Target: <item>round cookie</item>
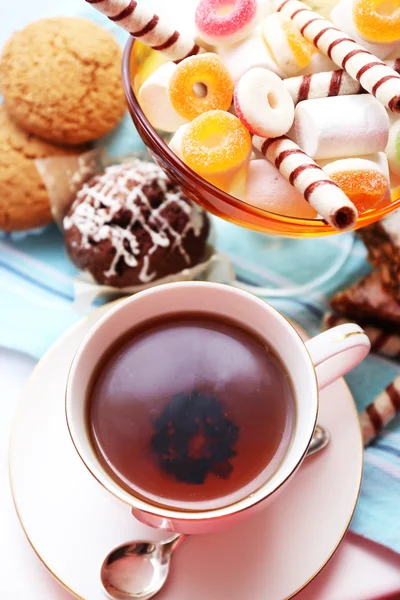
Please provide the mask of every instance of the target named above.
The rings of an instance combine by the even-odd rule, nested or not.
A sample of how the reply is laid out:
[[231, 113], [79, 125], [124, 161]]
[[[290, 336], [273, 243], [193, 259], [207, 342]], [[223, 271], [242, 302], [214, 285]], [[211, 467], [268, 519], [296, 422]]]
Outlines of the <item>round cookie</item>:
[[33, 23], [13, 35], [6, 44], [0, 62], [0, 92], [3, 96], [5, 106], [12, 119], [22, 128], [51, 142], [76, 145], [94, 140], [110, 132], [123, 116], [126, 106], [120, 73], [122, 53], [117, 42], [110, 33], [86, 19], [61, 17], [42, 20]]
[[120, 288], [148, 284], [154, 281], [198, 264], [204, 257], [209, 230], [209, 221], [206, 212], [188, 199], [178, 187], [169, 180], [161, 169], [155, 163], [135, 161], [126, 164], [110, 167], [83, 186], [64, 221], [66, 247], [70, 257], [77, 267], [90, 273], [98, 283]]
[[0, 230], [7, 231], [19, 231], [39, 227], [50, 223], [52, 219], [48, 195], [43, 182], [33, 160], [56, 156], [61, 156], [67, 154], [76, 154], [76, 150], [68, 150], [55, 146], [21, 130], [9, 119], [4, 108], [0, 105]]

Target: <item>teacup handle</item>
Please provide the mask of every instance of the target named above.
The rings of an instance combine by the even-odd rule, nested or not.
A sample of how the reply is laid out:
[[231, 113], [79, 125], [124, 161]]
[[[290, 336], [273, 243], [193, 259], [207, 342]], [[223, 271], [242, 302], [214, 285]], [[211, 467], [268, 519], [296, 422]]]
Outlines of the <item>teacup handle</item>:
[[366, 357], [369, 352], [371, 345], [369, 340], [362, 328], [355, 324], [343, 324], [322, 333], [305, 343], [307, 349], [316, 368], [319, 389], [322, 389], [346, 374], [359, 364]]

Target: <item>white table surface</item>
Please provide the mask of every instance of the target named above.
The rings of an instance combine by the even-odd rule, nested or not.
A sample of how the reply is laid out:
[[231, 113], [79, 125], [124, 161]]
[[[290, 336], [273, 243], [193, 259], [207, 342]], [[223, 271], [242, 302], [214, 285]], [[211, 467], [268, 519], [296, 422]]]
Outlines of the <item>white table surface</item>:
[[[1, 537], [0, 552], [0, 600], [67, 600], [72, 598], [51, 577], [33, 552], [23, 533], [13, 507], [8, 478], [8, 439], [18, 398], [35, 364], [34, 360], [29, 357], [0, 348], [0, 370], [2, 413], [2, 434], [0, 438], [0, 533]], [[334, 558], [314, 582], [298, 596], [299, 600], [368, 600], [400, 598], [400, 557], [383, 548], [352, 535], [349, 533]], [[70, 0], [63, 2], [52, 0], [20, 0], [12, 4], [7, 0], [0, 0], [0, 48], [13, 31], [34, 19], [49, 15], [66, 13], [73, 14], [74, 10], [84, 0]], [[21, 563], [16, 557], [25, 556], [27, 561]]]

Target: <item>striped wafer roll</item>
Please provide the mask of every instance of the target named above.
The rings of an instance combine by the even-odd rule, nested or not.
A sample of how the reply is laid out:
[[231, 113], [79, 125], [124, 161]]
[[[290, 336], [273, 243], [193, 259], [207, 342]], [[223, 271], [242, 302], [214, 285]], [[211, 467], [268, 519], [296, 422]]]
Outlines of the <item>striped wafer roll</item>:
[[400, 375], [382, 392], [376, 398], [366, 409], [360, 416], [361, 425], [363, 434], [364, 444], [366, 447], [382, 430], [382, 429], [390, 423], [400, 411]]
[[339, 67], [343, 69], [367, 91], [375, 96], [385, 106], [394, 112], [400, 112], [400, 75], [348, 36], [335, 27], [331, 22], [325, 19], [302, 2], [298, 0], [279, 0], [277, 9], [290, 18], [304, 37], [335, 62]]
[[[284, 80], [284, 84], [289, 92], [295, 104], [305, 100], [315, 99], [343, 95], [353, 95], [367, 92], [359, 82], [353, 79], [346, 71], [340, 69], [335, 71], [323, 72], [310, 75], [288, 78]], [[385, 61], [385, 64], [400, 74], [400, 59]]]
[[115, 22], [134, 37], [153, 49], [161, 52], [170, 59], [177, 63], [190, 56], [198, 54], [204, 50], [191, 38], [183, 35], [172, 27], [157, 15], [144, 7], [134, 0], [85, 0], [100, 12], [107, 16], [111, 20]]
[[[394, 333], [389, 333], [380, 328], [375, 326], [362, 324], [360, 323], [369, 339], [371, 343], [371, 351], [390, 358], [400, 358], [400, 334]], [[333, 313], [325, 313], [323, 320], [323, 329], [329, 329], [339, 325], [353, 322], [354, 321], [336, 315]]]
[[343, 192], [301, 148], [286, 136], [266, 139], [258, 136], [253, 136], [253, 145], [258, 150], [272, 163], [278, 168], [281, 173], [289, 182], [322, 217], [337, 230], [343, 231], [352, 229], [357, 221], [358, 213], [354, 205]]

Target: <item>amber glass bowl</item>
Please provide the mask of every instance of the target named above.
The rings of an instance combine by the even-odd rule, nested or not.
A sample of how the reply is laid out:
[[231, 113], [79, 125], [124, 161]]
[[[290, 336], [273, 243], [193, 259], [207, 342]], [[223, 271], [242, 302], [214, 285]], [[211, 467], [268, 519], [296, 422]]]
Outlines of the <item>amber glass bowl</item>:
[[[163, 60], [157, 52], [151, 50], [130, 37], [125, 49], [123, 61], [123, 83], [130, 113], [141, 138], [156, 161], [171, 179], [175, 181], [190, 198], [212, 213], [229, 221], [247, 228], [266, 233], [287, 237], [306, 238], [332, 235], [338, 232], [321, 220], [290, 217], [264, 211], [234, 197], [210, 184], [183, 163], [168, 146], [167, 142], [151, 125], [140, 107], [136, 94], [142, 82]], [[359, 217], [356, 228], [361, 228], [378, 220], [400, 207], [400, 187], [392, 195], [393, 200], [384, 206], [366, 212]]]

